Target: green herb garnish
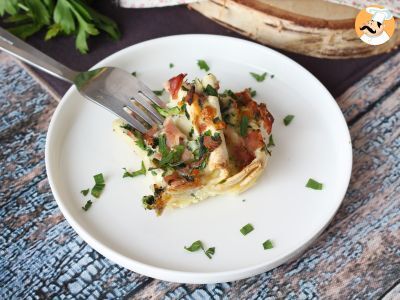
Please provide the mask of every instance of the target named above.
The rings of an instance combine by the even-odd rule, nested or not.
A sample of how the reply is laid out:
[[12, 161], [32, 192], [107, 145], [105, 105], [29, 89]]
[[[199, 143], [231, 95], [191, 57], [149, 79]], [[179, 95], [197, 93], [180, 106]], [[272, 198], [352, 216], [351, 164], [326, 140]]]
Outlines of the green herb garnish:
[[271, 249], [273, 248], [273, 244], [272, 244], [271, 240], [267, 239], [269, 240], [267, 240], [262, 244], [264, 249], [264, 250]]
[[222, 180], [217, 184], [222, 184], [226, 182], [227, 180], [228, 179], [224, 179]]
[[86, 190], [81, 190], [82, 195], [85, 196], [89, 193], [90, 189], [84, 189]]
[[174, 64], [173, 63], [169, 63], [169, 68], [173, 68], [174, 66]]
[[163, 92], [164, 94], [165, 89], [164, 88], [160, 90], [153, 90], [153, 93], [158, 96], [162, 96]]
[[244, 137], [247, 136], [248, 126], [248, 118], [245, 114], [244, 116], [242, 116], [240, 124], [240, 135]]
[[260, 75], [252, 72], [250, 72], [251, 76], [258, 82], [261, 82], [265, 80], [267, 74], [265, 71], [264, 73]]
[[151, 173], [153, 176], [157, 176], [157, 172], [153, 171], [151, 171]]
[[224, 91], [224, 95], [225, 94], [229, 96], [234, 99], [238, 99], [237, 98], [235, 94], [232, 90], [228, 89]]
[[197, 63], [200, 69], [205, 70], [207, 73], [210, 69], [208, 65], [205, 61], [206, 60], [198, 60]]
[[215, 253], [215, 247], [210, 247], [212, 248], [208, 248], [205, 252], [206, 256], [210, 259], [212, 259], [212, 255], [216, 254]]
[[270, 147], [275, 146], [274, 139], [273, 141], [273, 137], [272, 133], [269, 137], [269, 141], [268, 142], [267, 147]]
[[323, 184], [311, 178], [307, 181], [306, 187], [316, 190], [322, 190], [323, 188]]
[[105, 187], [105, 183], [104, 178], [102, 173], [100, 173], [93, 176], [94, 178], [95, 184], [91, 191], [92, 196], [96, 197], [94, 198], [99, 198], [101, 194]]
[[253, 231], [254, 229], [254, 227], [249, 223], [247, 224], [240, 229], [240, 231], [244, 236]]
[[181, 110], [178, 106], [175, 106], [171, 108], [165, 107], [167, 108], [162, 108], [159, 106], [155, 104], [153, 104], [153, 106], [157, 111], [159, 114], [165, 117], [171, 116], [172, 115], [176, 115], [180, 114]]
[[135, 71], [130, 74], [135, 77], [137, 76], [137, 72]]
[[91, 200], [88, 200], [82, 208], [84, 211], [87, 211], [92, 205], [93, 204]]
[[141, 164], [141, 169], [140, 169], [136, 171], [130, 172], [125, 168], [123, 168], [125, 171], [123, 175], [123, 178], [128, 177], [135, 177], [141, 175], [146, 175], [146, 170], [143, 160]]
[[95, 184], [91, 191], [92, 196], [96, 197], [94, 198], [99, 198], [101, 194], [105, 187], [105, 183], [104, 178], [102, 173], [101, 173], [94, 175], [94, 178]]
[[194, 128], [192, 127], [189, 133], [189, 137], [192, 138], [194, 133]]
[[96, 11], [89, 5], [87, 1], [75, 0], [0, 0], [0, 16], [7, 14], [11, 15], [3, 21], [6, 23], [11, 23], [12, 27], [8, 28], [9, 31], [23, 39], [25, 39], [43, 29], [47, 29], [44, 40], [48, 40], [58, 36], [75, 36], [75, 47], [82, 53], [88, 53], [88, 48], [87, 39], [91, 36], [99, 35], [102, 30], [114, 39], [118, 39], [120, 35], [117, 25], [114, 21]]
[[287, 115], [283, 120], [285, 126], [287, 126], [291, 123], [295, 116], [293, 115]]
[[257, 92], [251, 88], [249, 88], [249, 91], [252, 98], [254, 98], [256, 96]]
[[212, 87], [212, 86], [208, 84], [206, 88], [204, 90], [205, 93], [210, 96], [218, 96], [217, 90]]
[[206, 256], [210, 259], [213, 257], [211, 256], [215, 254], [215, 247], [211, 247], [206, 250], [205, 250], [203, 245], [201, 241], [199, 240], [198, 240], [194, 242], [188, 247], [184, 246], [184, 249], [190, 252], [196, 252], [200, 250], [203, 250]]
[[161, 135], [159, 138], [159, 150], [162, 156], [163, 157], [167, 155], [168, 153], [168, 148], [166, 142], [166, 137], [165, 135]]

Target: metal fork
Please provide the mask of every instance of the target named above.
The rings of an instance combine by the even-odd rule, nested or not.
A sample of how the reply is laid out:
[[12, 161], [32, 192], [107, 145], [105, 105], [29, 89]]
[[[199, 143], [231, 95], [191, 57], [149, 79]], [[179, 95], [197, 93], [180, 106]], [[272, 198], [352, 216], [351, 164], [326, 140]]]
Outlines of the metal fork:
[[154, 107], [155, 104], [164, 109], [165, 103], [161, 100], [144, 84], [130, 73], [122, 69], [114, 67], [103, 67], [84, 72], [78, 72], [70, 69], [16, 37], [0, 27], [0, 49], [20, 59], [25, 62], [67, 82], [75, 84], [81, 95], [112, 112], [124, 120], [140, 132], [145, 133], [151, 126], [162, 124], [164, 118], [160, 115]]

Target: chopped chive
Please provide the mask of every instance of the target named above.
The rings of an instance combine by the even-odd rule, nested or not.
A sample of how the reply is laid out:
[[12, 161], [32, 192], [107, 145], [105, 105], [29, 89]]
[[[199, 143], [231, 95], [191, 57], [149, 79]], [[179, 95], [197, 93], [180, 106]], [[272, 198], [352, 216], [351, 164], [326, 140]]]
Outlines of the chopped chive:
[[131, 75], [136, 77], [137, 76], [137, 72], [135, 71], [131, 73]]
[[244, 236], [253, 231], [254, 229], [254, 227], [249, 223], [247, 224], [240, 229], [240, 231]]
[[261, 82], [265, 80], [267, 74], [265, 71], [264, 73], [260, 75], [256, 73], [252, 72], [250, 72], [250, 74], [257, 82]]
[[85, 212], [86, 211], [92, 206], [92, 201], [90, 200], [88, 200], [82, 208]]
[[240, 135], [244, 137], [247, 136], [248, 126], [248, 118], [245, 114], [244, 116], [242, 116], [240, 124]]
[[210, 85], [208, 84], [206, 88], [204, 90], [205, 93], [210, 96], [218, 96], [217, 90]]
[[323, 184], [311, 178], [307, 181], [306, 187], [316, 190], [322, 190], [323, 188]]
[[226, 182], [227, 180], [228, 179], [224, 179], [222, 180], [217, 184], [222, 184]]
[[269, 141], [267, 147], [275, 146], [274, 139], [273, 141], [273, 137], [272, 133], [269, 137]]
[[84, 189], [86, 190], [81, 190], [81, 192], [83, 196], [87, 196], [88, 192], [89, 194], [90, 189]]
[[135, 177], [141, 175], [146, 175], [146, 170], [143, 160], [141, 164], [141, 169], [140, 169], [136, 171], [130, 172], [125, 168], [123, 168], [125, 171], [123, 175], [123, 178], [128, 177]]
[[287, 115], [283, 120], [285, 126], [287, 126], [291, 123], [295, 116], [293, 115]]
[[155, 171], [151, 171], [151, 173], [153, 176], [157, 176], [157, 173]]
[[273, 244], [272, 244], [271, 240], [267, 239], [269, 240], [266, 240], [263, 244], [264, 251], [265, 250], [271, 249], [273, 248]]
[[161, 96], [164, 92], [165, 91], [164, 88], [160, 90], [153, 90], [153, 93], [158, 96]]
[[102, 173], [100, 173], [95, 175], [94, 176], [95, 184], [91, 191], [91, 195], [95, 197], [95, 198], [99, 198], [103, 190], [104, 190], [105, 184], [104, 178]]
[[169, 68], [173, 68], [174, 66], [174, 64], [173, 63], [169, 63]]
[[251, 88], [248, 89], [252, 98], [254, 98], [256, 96], [257, 92]]
[[208, 65], [205, 61], [206, 60], [198, 60], [197, 63], [200, 69], [205, 70], [207, 73], [210, 69]]

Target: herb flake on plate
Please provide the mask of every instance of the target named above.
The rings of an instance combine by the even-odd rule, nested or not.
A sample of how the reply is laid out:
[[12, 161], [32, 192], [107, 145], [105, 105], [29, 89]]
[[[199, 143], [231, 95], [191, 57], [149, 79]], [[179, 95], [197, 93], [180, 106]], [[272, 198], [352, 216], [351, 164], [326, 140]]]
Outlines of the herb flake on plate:
[[264, 251], [265, 250], [272, 249], [273, 247], [272, 241], [268, 239], [269, 240], [266, 240], [263, 244]]
[[165, 117], [167, 117], [173, 115], [177, 115], [181, 113], [181, 109], [177, 106], [175, 106], [171, 108], [165, 107], [167, 108], [163, 108], [155, 104], [153, 104], [153, 106], [157, 111], [159, 114]]
[[267, 73], [268, 72], [265, 72], [262, 74], [261, 75], [253, 72], [250, 72], [250, 75], [258, 82], [263, 82], [265, 80]]
[[197, 63], [200, 69], [205, 70], [207, 73], [210, 69], [209, 67], [205, 60], [198, 60]]
[[309, 178], [308, 183], [307, 181], [306, 187], [316, 190], [322, 190], [323, 188], [323, 183], [321, 183], [311, 178]]
[[87, 196], [88, 192], [89, 194], [90, 189], [88, 188], [89, 189], [82, 190], [80, 191], [83, 196]]
[[270, 147], [275, 146], [274, 139], [273, 141], [273, 137], [272, 133], [269, 137], [269, 141], [268, 142], [267, 147]]
[[84, 211], [88, 211], [92, 205], [92, 201], [90, 200], [88, 200], [82, 208]]
[[240, 229], [240, 231], [244, 236], [248, 234], [254, 230], [254, 227], [249, 223], [247, 224]]
[[293, 115], [287, 115], [283, 120], [285, 126], [287, 126], [291, 123], [295, 116]]
[[169, 68], [173, 68], [174, 66], [174, 64], [173, 63], [169, 63]]
[[101, 194], [105, 187], [105, 183], [104, 178], [102, 173], [101, 173], [94, 175], [95, 184], [91, 191], [91, 195], [96, 198], [99, 198]]
[[190, 252], [196, 252], [200, 250], [202, 250], [209, 259], [212, 259], [212, 255], [216, 254], [215, 253], [215, 247], [211, 247], [206, 250], [205, 249], [201, 241], [199, 240], [198, 240], [194, 242], [188, 247], [184, 246], [184, 249]]
[[141, 169], [140, 169], [136, 171], [130, 172], [125, 168], [123, 168], [125, 171], [123, 175], [123, 178], [128, 177], [135, 177], [141, 175], [146, 175], [146, 170], [143, 160], [141, 164]]

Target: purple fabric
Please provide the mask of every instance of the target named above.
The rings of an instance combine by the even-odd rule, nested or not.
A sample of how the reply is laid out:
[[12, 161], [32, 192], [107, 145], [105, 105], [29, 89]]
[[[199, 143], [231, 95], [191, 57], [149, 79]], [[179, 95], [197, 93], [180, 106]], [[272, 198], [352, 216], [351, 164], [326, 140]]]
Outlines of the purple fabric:
[[[89, 54], [82, 55], [75, 50], [73, 37], [61, 37], [47, 42], [43, 42], [43, 33], [30, 38], [28, 42], [57, 60], [76, 70], [85, 70], [109, 55], [128, 46], [151, 39], [170, 35], [196, 33], [216, 34], [237, 37], [241, 36], [225, 28], [184, 6], [144, 9], [124, 9], [115, 6], [112, 1], [96, 1], [95, 8], [118, 22], [122, 33], [122, 38], [118, 41], [112, 41], [105, 34], [90, 38], [89, 44], [90, 50]], [[394, 53], [387, 54], [361, 59], [331, 60], [314, 58], [278, 50], [302, 65], [317, 77], [335, 97], [339, 95], [355, 82]], [[39, 71], [38, 73], [59, 95], [63, 95], [70, 85]]]

